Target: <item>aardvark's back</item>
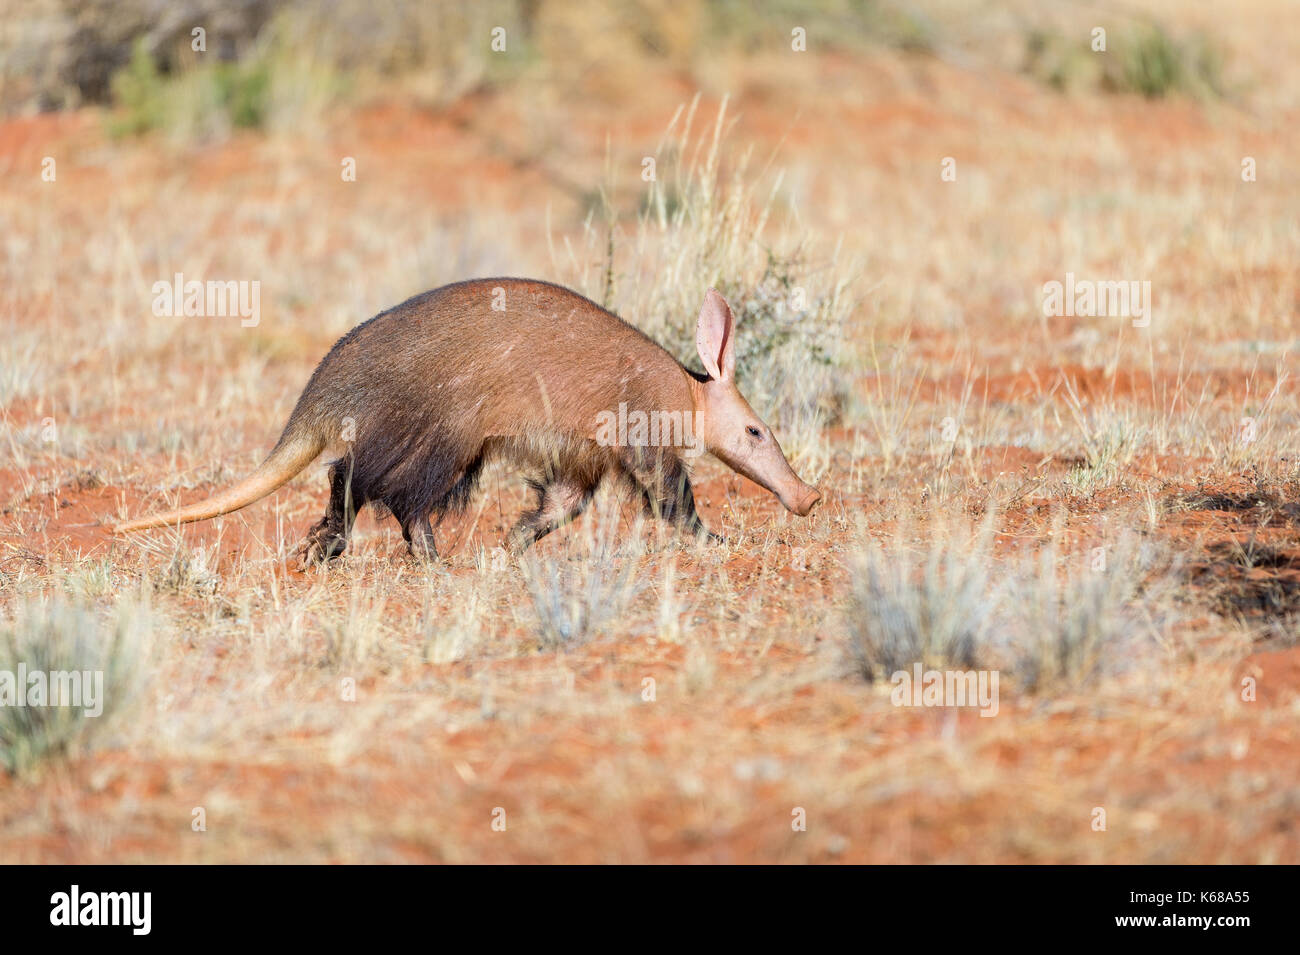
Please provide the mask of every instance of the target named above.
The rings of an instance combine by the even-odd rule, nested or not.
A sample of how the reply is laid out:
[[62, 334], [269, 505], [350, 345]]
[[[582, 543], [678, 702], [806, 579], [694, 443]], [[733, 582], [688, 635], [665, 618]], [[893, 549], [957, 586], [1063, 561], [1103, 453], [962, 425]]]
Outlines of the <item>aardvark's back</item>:
[[294, 413], [297, 423], [328, 435], [352, 422], [380, 422], [398, 431], [427, 425], [432, 414], [443, 428], [485, 436], [518, 434], [544, 422], [573, 433], [590, 434], [599, 411], [617, 409], [621, 401], [649, 410], [687, 410], [690, 402], [685, 369], [656, 342], [591, 301], [558, 285], [523, 279], [481, 279], [454, 284], [420, 295], [367, 321], [342, 338], [318, 366]]

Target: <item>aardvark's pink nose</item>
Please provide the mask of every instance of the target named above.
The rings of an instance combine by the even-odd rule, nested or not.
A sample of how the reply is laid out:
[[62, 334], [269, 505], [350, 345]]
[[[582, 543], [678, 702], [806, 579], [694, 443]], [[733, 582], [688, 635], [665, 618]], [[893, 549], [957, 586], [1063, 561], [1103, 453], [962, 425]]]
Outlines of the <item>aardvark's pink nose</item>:
[[785, 503], [788, 509], [799, 516], [807, 516], [813, 508], [821, 499], [821, 495], [815, 488], [805, 485], [802, 493], [797, 497]]

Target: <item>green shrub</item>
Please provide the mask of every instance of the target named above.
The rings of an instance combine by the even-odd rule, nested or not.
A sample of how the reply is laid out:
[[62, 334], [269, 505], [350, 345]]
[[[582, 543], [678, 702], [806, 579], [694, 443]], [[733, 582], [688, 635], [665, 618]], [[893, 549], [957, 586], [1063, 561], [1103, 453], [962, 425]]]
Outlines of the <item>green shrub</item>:
[[113, 98], [120, 108], [120, 113], [110, 120], [109, 127], [111, 134], [119, 136], [136, 135], [163, 127], [167, 118], [166, 82], [149, 52], [145, 42], [142, 38], [135, 44], [129, 64], [116, 74], [112, 81]]
[[263, 45], [236, 62], [205, 58], [195, 67], [170, 73], [162, 71], [142, 41], [136, 45], [131, 60], [113, 79], [112, 87], [115, 109], [108, 122], [109, 133], [116, 136], [131, 136], [159, 130], [183, 141], [215, 141], [238, 129], [263, 129], [278, 124], [296, 127], [345, 93], [347, 85], [341, 76], [318, 61], [284, 52], [278, 32], [272, 31]]
[[1150, 98], [1164, 97], [1174, 92], [1184, 92], [1196, 95], [1222, 95], [1222, 55], [1204, 36], [1195, 35], [1178, 44], [1158, 25], [1150, 25], [1125, 38], [1118, 48], [1119, 62], [1117, 88], [1139, 93]]
[[1206, 97], [1224, 95], [1225, 89], [1222, 79], [1223, 57], [1218, 48], [1207, 38], [1197, 33], [1178, 40], [1157, 23], [1143, 23], [1131, 27], [1109, 31], [1107, 51], [1093, 52], [1088, 35], [1076, 39], [1041, 29], [1031, 31], [1026, 35], [1023, 71], [1059, 91], [1092, 85], [1113, 93], [1135, 93], [1150, 98], [1161, 98], [1177, 94]]

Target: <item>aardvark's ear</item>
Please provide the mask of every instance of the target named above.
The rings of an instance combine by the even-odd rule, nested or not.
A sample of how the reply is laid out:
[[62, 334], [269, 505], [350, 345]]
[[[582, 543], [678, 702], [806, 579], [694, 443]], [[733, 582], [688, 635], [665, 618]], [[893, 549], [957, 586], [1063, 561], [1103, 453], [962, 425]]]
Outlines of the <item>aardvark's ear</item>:
[[709, 288], [699, 315], [697, 329], [697, 349], [706, 370], [712, 378], [727, 381], [733, 377], [735, 363], [734, 340], [734, 319], [731, 309], [723, 297], [715, 289]]

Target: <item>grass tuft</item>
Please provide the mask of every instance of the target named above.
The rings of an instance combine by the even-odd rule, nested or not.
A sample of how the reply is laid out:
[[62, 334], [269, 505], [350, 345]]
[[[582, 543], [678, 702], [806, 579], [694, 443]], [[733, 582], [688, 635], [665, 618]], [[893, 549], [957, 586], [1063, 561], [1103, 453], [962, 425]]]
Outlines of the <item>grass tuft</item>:
[[995, 610], [990, 584], [987, 539], [986, 535], [970, 547], [956, 547], [936, 538], [921, 558], [898, 551], [888, 553], [876, 544], [868, 548], [855, 566], [851, 580], [848, 647], [854, 670], [869, 681], [888, 680], [890, 675], [920, 662], [928, 669], [955, 668], [966, 669], [980, 665], [980, 647]]
[[581, 554], [568, 554], [535, 547], [526, 552], [520, 562], [520, 568], [535, 617], [535, 632], [541, 647], [546, 650], [555, 650], [588, 642], [602, 632], [607, 625], [620, 618], [634, 595], [642, 587], [635, 577], [638, 567], [636, 552], [641, 544], [639, 528], [631, 534], [620, 536], [615, 512], [603, 514], [590, 513], [581, 519], [579, 537]]
[[[144, 611], [131, 606], [117, 608], [107, 625], [87, 605], [57, 599], [21, 603], [12, 619], [0, 625], [0, 767], [11, 773], [25, 774], [42, 762], [87, 749], [128, 705], [142, 685], [148, 662], [144, 644], [150, 626]], [[31, 694], [43, 679], [46, 687], [42, 705], [18, 705], [17, 693], [22, 701], [35, 702]], [[18, 685], [19, 667], [27, 676], [27, 686]], [[73, 694], [66, 706], [64, 694]], [[54, 705], [57, 691], [60, 705]]]

